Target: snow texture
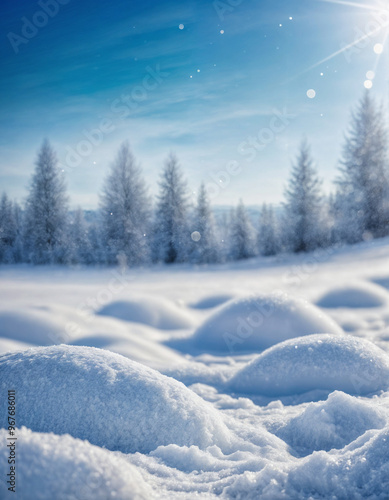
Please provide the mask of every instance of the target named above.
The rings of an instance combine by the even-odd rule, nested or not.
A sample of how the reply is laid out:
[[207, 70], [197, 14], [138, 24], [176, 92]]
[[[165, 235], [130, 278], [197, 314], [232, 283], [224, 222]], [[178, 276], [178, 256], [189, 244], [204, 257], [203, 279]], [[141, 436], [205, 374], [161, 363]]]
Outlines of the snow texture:
[[351, 394], [367, 394], [389, 389], [389, 357], [384, 351], [367, 340], [346, 336], [325, 335], [313, 335], [289, 340], [272, 347], [264, 352], [236, 374], [230, 382], [230, 389], [236, 392], [250, 394], [261, 394], [273, 397], [298, 394], [319, 389], [331, 391], [338, 390]]
[[[55, 499], [68, 500], [80, 499], [85, 500], [106, 500], [111, 497], [117, 500], [151, 500], [157, 496], [143, 478], [137, 469], [122, 457], [112, 454], [108, 451], [67, 435], [59, 436], [49, 433], [36, 433], [26, 428], [16, 429], [17, 441], [17, 458], [16, 469], [17, 473], [16, 498], [20, 500], [51, 500]], [[6, 446], [2, 446], [0, 452], [1, 471], [9, 470], [7, 463], [8, 455]], [[7, 491], [6, 481], [0, 481], [0, 497], [6, 499], [14, 493]], [[0, 440], [2, 444], [6, 442], [9, 433], [3, 428], [0, 432]]]
[[[2, 266], [0, 285], [0, 350], [9, 352], [0, 356], [0, 390], [4, 397], [8, 388], [16, 389], [18, 478], [16, 498], [32, 500], [68, 500], [156, 498], [163, 500], [222, 499], [262, 500], [319, 499], [387, 500], [389, 488], [389, 301], [377, 307], [338, 307], [322, 310], [312, 304], [325, 293], [339, 287], [372, 282], [387, 286], [389, 238], [326, 251], [288, 256], [212, 266], [159, 266], [155, 269], [124, 270], [30, 266]], [[169, 329], [95, 313], [107, 303], [107, 284], [119, 279], [127, 284], [110, 292], [110, 301], [123, 302], [143, 301], [151, 315], [153, 304], [168, 304], [187, 319], [188, 329]], [[266, 350], [239, 348], [250, 336], [236, 339], [232, 349], [219, 352], [212, 347], [227, 332], [233, 333], [240, 317], [271, 345]], [[8, 424], [3, 418], [0, 470], [6, 471]], [[210, 325], [201, 342], [193, 342], [197, 332]], [[233, 296], [232, 301], [217, 305], [213, 298]], [[0, 413], [7, 414], [5, 397], [0, 398]], [[71, 346], [36, 347], [45, 343], [58, 344], [65, 342]], [[0, 481], [0, 499], [9, 495]], [[264, 301], [253, 303], [259, 292]], [[252, 311], [263, 314], [263, 325], [258, 317]], [[187, 349], [172, 350], [174, 343]]]
[[4, 337], [22, 342], [31, 343], [37, 345], [45, 345], [52, 344], [56, 338], [62, 338], [64, 334], [64, 329], [60, 321], [54, 319], [48, 315], [44, 311], [32, 310], [15, 311], [10, 310], [6, 311], [0, 311], [0, 337]]
[[192, 339], [194, 346], [207, 352], [230, 353], [237, 351], [250, 352], [258, 352], [280, 342], [291, 338], [318, 333], [343, 334], [342, 329], [329, 317], [319, 309], [306, 301], [283, 294], [261, 294], [228, 302], [218, 310], [196, 330]]
[[[11, 385], [16, 390], [18, 401], [18, 423], [38, 432], [68, 433], [77, 438], [86, 439], [92, 444], [128, 453], [137, 451], [147, 453], [161, 445], [173, 443], [189, 446], [195, 444], [201, 448], [217, 443], [221, 446], [228, 444], [230, 434], [216, 410], [179, 382], [122, 356], [95, 348], [62, 346], [35, 348], [19, 353], [6, 354], [0, 357], [0, 385], [2, 392]], [[1, 411], [6, 415], [6, 399], [2, 398]]]
[[388, 304], [389, 300], [389, 293], [381, 286], [371, 283], [364, 282], [366, 283], [357, 283], [350, 285], [333, 288], [321, 297], [317, 303], [319, 306], [327, 308], [363, 308], [380, 307]]
[[130, 300], [124, 301], [117, 301], [110, 303], [99, 310], [98, 314], [117, 318], [126, 321], [140, 323], [164, 330], [183, 329], [190, 328], [192, 325], [191, 316], [175, 304], [161, 298], [148, 298], [137, 297]]
[[309, 403], [301, 414], [293, 418], [275, 433], [286, 442], [300, 455], [310, 455], [313, 451], [324, 450], [328, 451], [334, 448], [341, 449], [356, 439], [370, 429], [379, 429], [384, 427], [386, 422], [386, 416], [383, 411], [362, 400], [338, 391], [333, 391], [326, 401]]

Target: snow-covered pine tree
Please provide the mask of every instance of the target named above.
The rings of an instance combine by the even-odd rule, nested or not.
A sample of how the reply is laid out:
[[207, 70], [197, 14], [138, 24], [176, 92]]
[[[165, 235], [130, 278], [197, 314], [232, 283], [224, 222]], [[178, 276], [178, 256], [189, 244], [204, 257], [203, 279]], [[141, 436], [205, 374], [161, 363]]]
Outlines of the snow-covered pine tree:
[[232, 223], [234, 216], [234, 208], [231, 208], [228, 212], [226, 211], [217, 214], [215, 218], [215, 231], [218, 251], [219, 257], [220, 262], [224, 262], [230, 259], [230, 250], [231, 246], [230, 242], [230, 238]]
[[188, 203], [187, 184], [183, 178], [177, 158], [174, 154], [170, 154], [165, 163], [159, 184], [160, 188], [155, 216], [154, 231], [153, 254], [153, 260], [167, 263], [182, 262], [187, 260], [191, 242], [190, 232], [188, 228], [187, 217]]
[[258, 245], [259, 253], [264, 256], [269, 256], [277, 254], [279, 250], [279, 244], [277, 232], [276, 222], [274, 212], [272, 206], [264, 203], [262, 207], [259, 224], [258, 239]]
[[301, 252], [310, 251], [323, 245], [324, 240], [322, 223], [323, 215], [323, 198], [321, 190], [321, 181], [314, 166], [309, 147], [305, 139], [301, 145], [296, 164], [292, 168], [291, 176], [285, 194], [283, 225], [284, 239], [284, 243], [287, 249], [294, 252]]
[[74, 213], [70, 224], [71, 256], [71, 261], [76, 264], [90, 264], [94, 263], [92, 248], [89, 236], [88, 226], [84, 217], [84, 211], [79, 207]]
[[21, 206], [17, 202], [13, 202], [13, 214], [14, 222], [16, 230], [16, 234], [15, 239], [13, 245], [13, 261], [16, 263], [22, 262], [23, 258], [23, 235], [24, 219], [24, 215]]
[[193, 246], [193, 250], [191, 256], [191, 261], [197, 263], [212, 263], [218, 261], [218, 247], [215, 232], [215, 223], [212, 211], [207, 195], [204, 183], [202, 183], [198, 194], [197, 204], [195, 208], [194, 218], [192, 228]]
[[378, 108], [367, 90], [352, 116], [350, 129], [346, 137], [339, 169], [341, 174], [337, 180], [338, 190], [336, 201], [336, 230], [338, 238], [350, 243], [354, 243], [368, 237], [378, 237], [389, 234], [389, 185], [388, 142], [387, 131], [383, 112]]
[[8, 197], [6, 193], [3, 193], [0, 202], [0, 262], [7, 263], [12, 263], [15, 261], [15, 257], [14, 253], [17, 236], [17, 223], [15, 219], [14, 207], [12, 202]]
[[129, 146], [128, 142], [124, 142], [121, 146], [104, 185], [100, 200], [102, 227], [102, 238], [106, 253], [106, 259], [109, 264], [118, 264], [118, 258], [126, 260], [128, 265], [132, 266], [141, 264], [147, 261], [149, 257], [149, 251], [147, 241], [147, 237], [149, 226], [150, 202], [140, 168], [137, 164]]
[[88, 231], [88, 236], [91, 252], [90, 260], [92, 264], [101, 264], [101, 265], [106, 263], [106, 254], [105, 249], [103, 246], [102, 230], [101, 225], [98, 221], [94, 221], [89, 224]]
[[230, 256], [232, 260], [237, 260], [246, 259], [252, 257], [256, 254], [256, 241], [255, 232], [246, 209], [241, 199], [233, 215], [231, 223], [231, 228], [230, 241], [231, 243]]
[[69, 256], [69, 242], [67, 234], [68, 226], [68, 199], [63, 176], [57, 165], [57, 157], [48, 140], [44, 140], [38, 155], [35, 171], [32, 178], [26, 205], [25, 217], [24, 250], [26, 260], [35, 264], [58, 263], [65, 263]]

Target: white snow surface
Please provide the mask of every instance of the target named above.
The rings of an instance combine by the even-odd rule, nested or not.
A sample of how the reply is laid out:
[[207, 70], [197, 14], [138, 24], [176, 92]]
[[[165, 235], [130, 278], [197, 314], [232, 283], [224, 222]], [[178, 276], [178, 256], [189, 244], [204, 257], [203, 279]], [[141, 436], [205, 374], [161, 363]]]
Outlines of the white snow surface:
[[10, 496], [4, 479], [9, 468], [8, 457], [7, 389], [16, 390], [17, 484], [15, 498], [32, 500], [147, 499], [179, 500], [206, 499], [388, 499], [389, 486], [389, 301], [389, 238], [306, 255], [263, 258], [216, 266], [159, 266], [149, 269], [109, 269], [14, 266], [0, 266], [0, 366], [2, 426], [0, 456], [0, 499]]
[[[51, 500], [55, 499], [68, 500], [78, 499], [87, 500], [105, 500], [112, 498], [119, 500], [152, 500], [155, 496], [153, 490], [146, 482], [138, 470], [122, 458], [103, 449], [67, 435], [60, 436], [50, 433], [36, 433], [24, 427], [17, 430], [17, 482], [16, 491], [18, 500]], [[6, 470], [8, 457], [7, 446], [2, 446], [0, 452], [0, 462], [2, 471]], [[6, 499], [14, 494], [6, 490], [6, 481], [0, 481], [0, 498]], [[0, 440], [2, 444], [7, 442], [8, 433], [3, 428], [0, 432]]]
[[347, 393], [361, 395], [389, 389], [389, 355], [368, 340], [355, 338], [347, 336], [337, 336], [326, 334], [317, 334], [296, 338], [280, 343], [265, 351], [238, 372], [229, 382], [229, 386], [232, 391], [247, 394], [260, 394], [272, 397], [299, 394], [313, 390], [343, 391]]
[[[67, 433], [77, 438], [86, 439], [92, 444], [129, 453], [139, 452], [147, 453], [162, 445], [174, 443], [183, 446], [197, 445], [201, 448], [214, 444], [221, 446], [228, 444], [229, 432], [216, 410], [179, 382], [145, 366], [108, 351], [95, 348], [63, 345], [59, 346], [35, 348], [16, 353], [5, 354], [0, 357], [0, 387], [3, 392], [11, 385], [17, 391], [18, 407], [18, 425], [23, 425], [37, 432]], [[0, 404], [0, 411], [6, 414], [7, 401], [4, 397]]]
[[382, 287], [373, 283], [364, 282], [335, 287], [330, 290], [321, 297], [317, 303], [319, 306], [327, 308], [364, 308], [379, 307], [389, 304], [389, 292]]
[[165, 330], [183, 329], [190, 328], [192, 324], [191, 318], [189, 312], [186, 312], [176, 305], [168, 301], [161, 298], [142, 297], [124, 301], [115, 301], [106, 305], [98, 311], [98, 314], [112, 317], [126, 321], [145, 324], [157, 328]]
[[387, 415], [380, 406], [375, 407], [368, 403], [339, 391], [333, 391], [326, 401], [309, 403], [300, 415], [292, 418], [274, 432], [292, 447], [299, 455], [310, 455], [315, 451], [324, 450], [328, 451], [335, 448], [340, 449], [351, 443], [370, 429], [382, 429], [386, 423]]
[[193, 344], [195, 348], [209, 352], [226, 353], [232, 353], [236, 351], [251, 352], [260, 351], [275, 344], [294, 337], [316, 333], [322, 333], [343, 334], [342, 329], [329, 317], [325, 313], [315, 306], [302, 299], [292, 297], [283, 292], [276, 292], [268, 295], [262, 294], [234, 300], [227, 303], [216, 312], [196, 330], [193, 336]]

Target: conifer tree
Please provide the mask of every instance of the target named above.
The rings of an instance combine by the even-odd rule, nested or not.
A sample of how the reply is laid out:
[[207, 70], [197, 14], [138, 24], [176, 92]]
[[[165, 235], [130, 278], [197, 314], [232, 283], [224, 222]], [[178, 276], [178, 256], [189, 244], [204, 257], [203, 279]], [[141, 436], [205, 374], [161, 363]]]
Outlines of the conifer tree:
[[260, 218], [259, 228], [258, 235], [258, 245], [259, 253], [264, 256], [269, 256], [277, 254], [279, 250], [279, 246], [276, 223], [273, 209], [271, 205], [267, 206], [265, 202], [262, 207]]
[[336, 223], [339, 238], [351, 243], [359, 241], [366, 237], [379, 237], [389, 233], [389, 186], [388, 143], [387, 131], [383, 112], [378, 108], [368, 91], [366, 91], [352, 117], [349, 131], [346, 137], [340, 164], [340, 175], [337, 180], [338, 188], [336, 203], [337, 218]]
[[202, 263], [210, 263], [218, 261], [218, 256], [217, 243], [215, 233], [215, 222], [211, 207], [209, 202], [204, 184], [202, 182], [199, 192], [194, 216], [192, 236], [194, 240], [194, 244], [191, 259], [193, 262]]
[[15, 218], [14, 207], [12, 202], [8, 197], [6, 193], [3, 193], [0, 202], [0, 262], [7, 263], [13, 263], [15, 260], [15, 246], [17, 238], [17, 222]]
[[42, 145], [37, 158], [35, 171], [32, 178], [26, 205], [24, 243], [24, 252], [27, 261], [37, 264], [54, 263], [66, 263], [69, 256], [69, 243], [67, 234], [68, 226], [68, 199], [63, 174], [59, 169], [56, 154], [46, 139]]
[[233, 260], [238, 260], [245, 259], [252, 257], [256, 254], [256, 243], [254, 230], [246, 209], [241, 199], [233, 215], [233, 218], [231, 224], [231, 250], [230, 255]]
[[189, 247], [191, 239], [187, 219], [188, 202], [187, 185], [183, 178], [177, 158], [174, 154], [170, 154], [165, 164], [161, 177], [159, 185], [160, 189], [155, 217], [153, 252], [154, 260], [158, 261], [162, 261], [166, 263], [185, 262], [188, 257]]
[[144, 181], [141, 176], [141, 171], [135, 160], [128, 143], [124, 142], [121, 146], [104, 185], [103, 192], [100, 197], [100, 202], [102, 226], [102, 238], [106, 254], [106, 259], [109, 264], [117, 264], [119, 256], [126, 259], [128, 265], [132, 266], [146, 262], [150, 256], [146, 239], [149, 227], [150, 203]]
[[294, 252], [306, 252], [323, 245], [322, 223], [323, 215], [323, 198], [321, 190], [321, 182], [314, 166], [309, 147], [306, 141], [303, 141], [296, 163], [292, 168], [292, 171], [288, 186], [285, 192], [285, 196], [283, 226], [286, 248]]

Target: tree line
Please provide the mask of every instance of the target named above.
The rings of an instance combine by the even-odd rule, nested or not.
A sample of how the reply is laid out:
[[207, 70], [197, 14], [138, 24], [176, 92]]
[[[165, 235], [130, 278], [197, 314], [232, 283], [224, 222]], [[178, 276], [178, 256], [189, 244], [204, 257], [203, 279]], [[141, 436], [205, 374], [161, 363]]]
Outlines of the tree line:
[[389, 184], [388, 139], [384, 113], [367, 91], [353, 113], [349, 129], [345, 136], [334, 193], [329, 197], [324, 196], [321, 182], [308, 143], [304, 140], [292, 168], [281, 209], [276, 211], [271, 205], [263, 204], [258, 222], [251, 219], [242, 201], [226, 215], [218, 219], [214, 215], [204, 184], [200, 186], [196, 204], [190, 203], [187, 184], [176, 156], [172, 153], [166, 160], [159, 182], [159, 192], [153, 207], [142, 172], [127, 142], [122, 144], [106, 178], [101, 192], [99, 209], [94, 220], [86, 222], [83, 209], [70, 212], [66, 186], [53, 149], [45, 139], [38, 154], [26, 201], [23, 208], [3, 193], [0, 203], [0, 263], [26, 262], [36, 264], [97, 264], [114, 265], [121, 262], [133, 267], [154, 262], [173, 263], [177, 262], [212, 263], [245, 259], [258, 255], [269, 256], [284, 252], [306, 252], [340, 243], [351, 244], [370, 239], [389, 235]]

